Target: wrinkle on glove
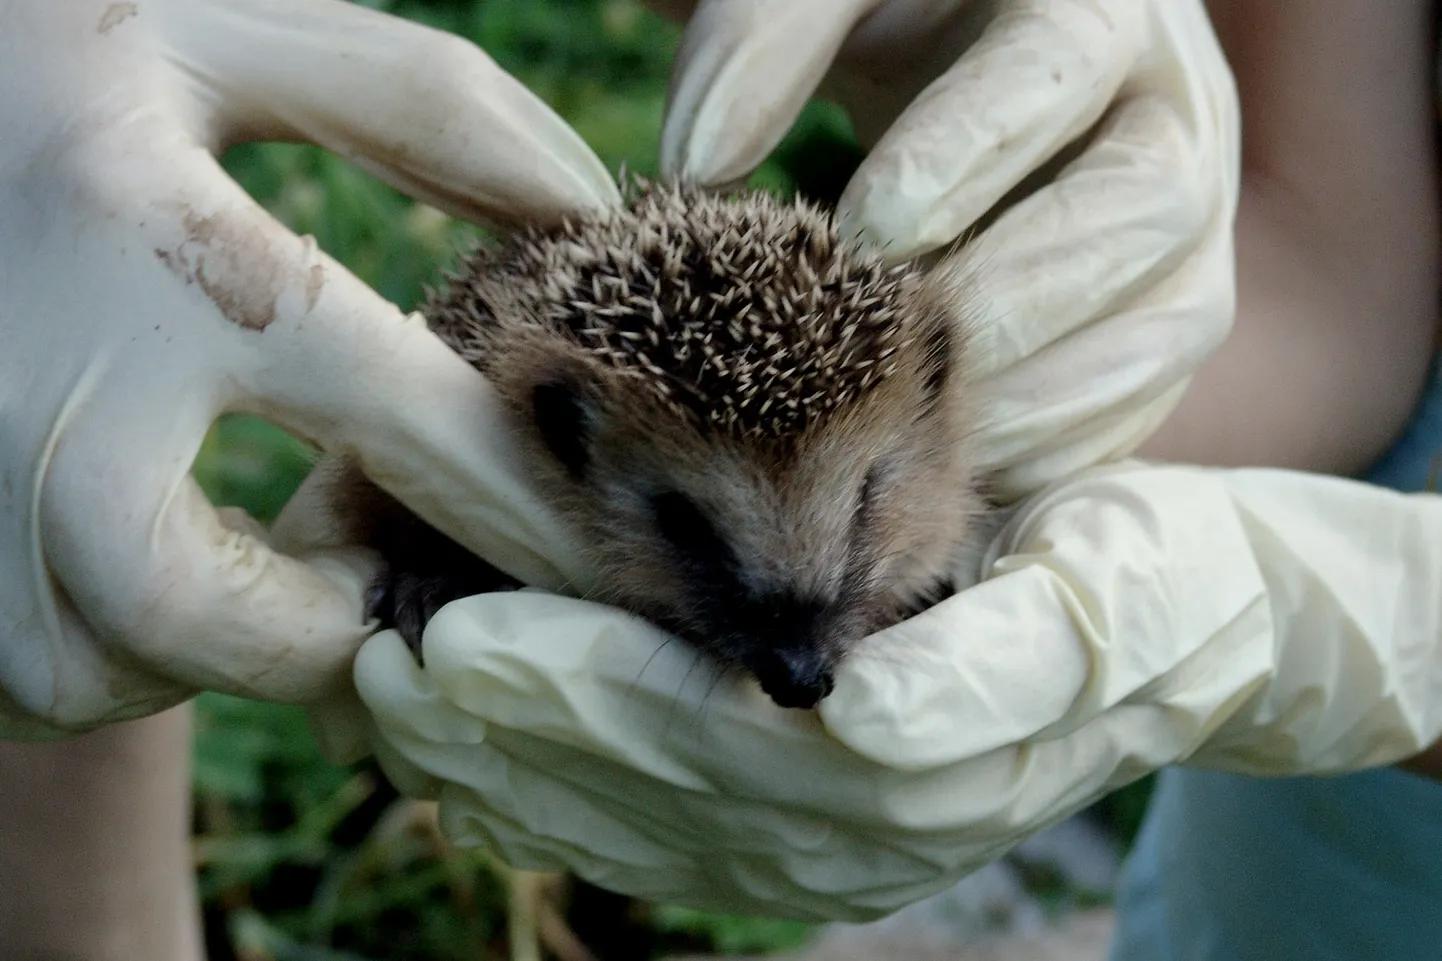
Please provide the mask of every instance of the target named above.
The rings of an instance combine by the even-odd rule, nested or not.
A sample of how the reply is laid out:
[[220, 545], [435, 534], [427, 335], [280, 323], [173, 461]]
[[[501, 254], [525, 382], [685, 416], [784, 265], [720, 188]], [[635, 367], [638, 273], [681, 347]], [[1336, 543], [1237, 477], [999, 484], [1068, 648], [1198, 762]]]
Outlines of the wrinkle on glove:
[[1442, 562], [1442, 499], [1406, 496], [1347, 481], [1276, 471], [1218, 471], [1128, 464], [1096, 470], [1029, 501], [993, 544], [983, 583], [865, 641], [839, 669], [834, 693], [813, 713], [777, 709], [752, 683], [719, 678], [683, 644], [615, 609], [539, 592], [474, 597], [446, 606], [426, 630], [423, 673], [392, 631], [368, 640], [355, 663], [356, 686], [375, 719], [383, 763], [396, 782], [440, 799], [443, 828], [458, 843], [484, 845], [517, 866], [569, 870], [611, 889], [649, 899], [808, 920], [866, 920], [934, 893], [1122, 785], [1172, 762], [1271, 776], [1337, 773], [1404, 760], [1442, 735], [1442, 606], [1428, 572]]
[[[976, 403], [986, 412], [975, 454], [1001, 497], [1014, 500], [1090, 466], [1123, 458], [1138, 448], [1178, 404], [1194, 372], [1230, 332], [1235, 305], [1232, 231], [1240, 179], [1239, 107], [1233, 79], [1201, 0], [705, 0], [695, 5], [673, 75], [661, 148], [662, 172], [712, 185], [744, 178], [778, 144], [812, 94], [832, 96], [844, 106], [869, 151], [837, 205], [844, 227], [898, 260], [938, 252], [957, 279], [956, 310], [971, 326]], [[658, 4], [674, 15], [684, 3]]]
[[618, 189], [594, 154], [554, 113], [475, 48], [456, 37], [337, 0], [150, 0], [137, 4], [24, 0], [0, 5], [0, 224], [0, 528], [0, 737], [54, 736], [159, 711], [204, 690], [304, 704], [346, 693], [352, 655], [369, 632], [361, 597], [376, 559], [350, 545], [325, 544], [281, 554], [248, 526], [226, 523], [188, 473], [209, 427], [225, 412], [257, 412], [329, 450], [346, 453], [435, 525], [484, 549], [495, 563], [536, 583], [555, 586], [577, 581], [563, 537], [513, 469], [490, 391], [477, 373], [427, 331], [423, 317], [405, 316], [305, 238], [290, 233], [228, 178], [215, 158], [226, 146], [261, 137], [320, 144], [454, 213], [502, 223], [549, 220], [618, 203]]

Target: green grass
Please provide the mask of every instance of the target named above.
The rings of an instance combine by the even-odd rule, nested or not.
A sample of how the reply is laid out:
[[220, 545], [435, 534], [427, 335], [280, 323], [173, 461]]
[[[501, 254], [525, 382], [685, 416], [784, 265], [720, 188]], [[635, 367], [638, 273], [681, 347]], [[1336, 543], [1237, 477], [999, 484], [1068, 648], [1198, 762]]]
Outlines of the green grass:
[[[507, 925], [508, 873], [479, 854], [454, 851], [437, 836], [425, 808], [400, 800], [371, 767], [335, 768], [317, 754], [300, 710], [209, 695], [198, 699], [194, 765], [196, 851], [211, 961], [403, 961], [478, 961], [507, 958], [514, 947]], [[373, 0], [363, 3], [467, 36], [554, 107], [590, 143], [610, 169], [653, 175], [668, 71], [680, 32], [631, 0]], [[410, 309], [453, 257], [481, 233], [412, 201], [334, 157], [304, 145], [254, 144], [235, 149], [224, 159], [227, 170], [258, 200], [296, 231], [313, 235], [322, 248], [403, 309]], [[811, 930], [803, 926], [631, 903], [581, 886], [552, 897], [570, 925], [608, 958], [640, 959], [679, 949], [733, 954], [786, 949], [803, 943]], [[216, 504], [241, 506], [264, 522], [273, 519], [311, 465], [314, 452], [272, 426], [250, 416], [229, 416], [214, 425], [196, 464], [196, 477]], [[811, 103], [785, 141], [751, 180], [754, 186], [833, 201], [860, 156], [844, 115], [832, 104]], [[1116, 800], [1118, 821], [1133, 821], [1145, 802], [1145, 790]]]

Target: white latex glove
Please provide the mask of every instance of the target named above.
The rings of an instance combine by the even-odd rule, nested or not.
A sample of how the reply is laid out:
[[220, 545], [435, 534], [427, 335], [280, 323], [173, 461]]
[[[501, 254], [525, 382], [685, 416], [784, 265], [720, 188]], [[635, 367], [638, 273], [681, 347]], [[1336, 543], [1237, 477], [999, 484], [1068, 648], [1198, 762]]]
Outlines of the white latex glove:
[[[671, 16], [694, 10], [676, 66], [661, 151], [662, 170], [711, 184], [742, 179], [777, 145], [817, 87], [844, 105], [869, 153], [840, 199], [840, 213], [853, 229], [899, 258], [936, 250], [972, 233], [1003, 199], [1007, 209], [956, 257], [981, 287], [978, 400], [988, 408], [989, 427], [978, 440], [982, 465], [997, 470], [996, 492], [1017, 497], [1087, 466], [1131, 454], [1175, 407], [1194, 372], [1229, 333], [1234, 308], [1232, 227], [1239, 182], [1239, 109], [1233, 79], [1200, 0], [701, 0], [651, 0]], [[1066, 152], [1088, 135], [1080, 154]]]
[[375, 477], [441, 527], [461, 536], [480, 525], [509, 568], [543, 584], [549, 571], [526, 544], [556, 542], [540, 513], [496, 507], [528, 503], [523, 486], [507, 473], [503, 438], [480, 429], [492, 401], [478, 375], [413, 318], [407, 318], [328, 257], [269, 217], [226, 176], [213, 157], [225, 147], [252, 138], [306, 141], [332, 149], [401, 189], [468, 219], [545, 220], [617, 201], [615, 186], [600, 162], [563, 122], [470, 43], [338, 0], [11, 0], [0, 12], [0, 403], [0, 737], [38, 736], [157, 711], [204, 688], [285, 701], [310, 699], [347, 680], [351, 656], [368, 631], [359, 612], [367, 558], [342, 552], [309, 565], [273, 554], [258, 538], [225, 527], [187, 474], [208, 426], [224, 410], [256, 410], [330, 449], [356, 455]]
[[668, 902], [807, 919], [865, 919], [925, 897], [1105, 794], [1161, 766], [1177, 762], [1256, 775], [1328, 774], [1395, 762], [1442, 737], [1442, 497], [1396, 493], [1334, 478], [1260, 470], [1227, 472], [1124, 464], [1091, 472], [1025, 504], [996, 542], [984, 583], [868, 640], [839, 668], [834, 693], [814, 712], [783, 711], [746, 683], [714, 680], [688, 650], [620, 612], [541, 592], [473, 597], [445, 607], [428, 627], [422, 673], [394, 632], [377, 635], [358, 654], [355, 678], [377, 724], [381, 760], [404, 789], [440, 797], [443, 828], [458, 843], [488, 845], [518, 867], [565, 868], [614, 890]]

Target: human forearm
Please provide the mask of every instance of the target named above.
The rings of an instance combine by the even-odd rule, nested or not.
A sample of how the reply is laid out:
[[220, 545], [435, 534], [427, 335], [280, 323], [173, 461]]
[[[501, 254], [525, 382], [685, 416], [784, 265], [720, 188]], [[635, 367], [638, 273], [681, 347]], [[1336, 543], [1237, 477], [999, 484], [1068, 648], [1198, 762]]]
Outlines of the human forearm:
[[1141, 452], [1149, 457], [1224, 465], [1265, 465], [1354, 474], [1386, 450], [1411, 413], [1434, 352], [1438, 312], [1439, 217], [1433, 125], [1435, 85], [1430, 0], [1376, 6], [1363, 0], [1280, 0], [1266, 4], [1214, 0], [1209, 9], [1236, 75], [1242, 103], [1244, 177], [1238, 221], [1238, 315], [1233, 335], [1199, 373], [1179, 409]]
[[1225, 466], [1271, 466], [1350, 475], [1365, 469], [1390, 446], [1414, 408], [1433, 355], [1437, 312], [1434, 283], [1419, 251], [1406, 254], [1411, 263], [1393, 266], [1387, 285], [1358, 290], [1331, 259], [1306, 248], [1294, 231], [1276, 222], [1273, 202], [1255, 187], [1238, 220], [1239, 302], [1235, 329], [1216, 355], [1199, 371], [1178, 409], [1140, 452], [1150, 458]]

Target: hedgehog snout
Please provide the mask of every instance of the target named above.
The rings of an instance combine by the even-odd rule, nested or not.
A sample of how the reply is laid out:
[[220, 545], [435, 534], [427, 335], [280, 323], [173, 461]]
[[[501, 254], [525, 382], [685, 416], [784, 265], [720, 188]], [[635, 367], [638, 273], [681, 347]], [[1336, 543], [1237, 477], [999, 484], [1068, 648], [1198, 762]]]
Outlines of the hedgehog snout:
[[754, 660], [753, 670], [765, 693], [780, 707], [807, 709], [815, 707], [820, 700], [830, 694], [834, 685], [830, 658], [815, 646], [795, 646], [776, 649], [763, 649]]
[[729, 647], [740, 662], [759, 682], [764, 692], [780, 707], [811, 709], [834, 689], [833, 671], [843, 645], [837, 634], [844, 621], [838, 618], [835, 605], [779, 593], [757, 597], [738, 605], [729, 612]]

